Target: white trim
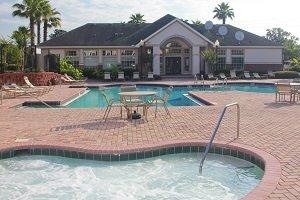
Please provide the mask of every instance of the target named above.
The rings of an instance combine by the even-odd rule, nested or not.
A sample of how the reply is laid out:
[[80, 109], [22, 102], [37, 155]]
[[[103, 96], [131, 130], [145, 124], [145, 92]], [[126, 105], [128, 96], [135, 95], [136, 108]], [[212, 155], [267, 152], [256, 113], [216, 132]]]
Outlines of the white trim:
[[[164, 30], [171, 25], [176, 22], [178, 22], [191, 31], [209, 43], [213, 45], [214, 43], [207, 38], [203, 35], [198, 32], [179, 19], [177, 18], [176, 18], [161, 28], [157, 31], [152, 34], [143, 40], [144, 43], [156, 35]], [[139, 47], [141, 46], [140, 42], [134, 46]]]
[[245, 49], [245, 48], [252, 49], [250, 48], [255, 49], [282, 49], [285, 47], [281, 46], [221, 46], [217, 48], [232, 48]]
[[42, 46], [38, 48], [45, 49], [135, 49], [138, 47], [132, 46]]

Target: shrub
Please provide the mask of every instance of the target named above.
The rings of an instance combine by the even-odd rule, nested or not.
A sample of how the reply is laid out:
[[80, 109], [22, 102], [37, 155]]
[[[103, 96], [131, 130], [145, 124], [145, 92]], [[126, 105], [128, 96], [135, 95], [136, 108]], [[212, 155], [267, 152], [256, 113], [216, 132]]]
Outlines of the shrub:
[[294, 71], [280, 71], [273, 73], [275, 74], [275, 78], [282, 79], [288, 79], [299, 78], [300, 76], [298, 72]]
[[105, 70], [105, 72], [110, 72], [111, 73], [111, 77], [113, 80], [117, 79], [118, 73], [120, 71], [118, 66], [116, 65], [112, 65], [111, 67]]
[[104, 70], [102, 69], [96, 69], [93, 74], [94, 78], [100, 79], [104, 79]]
[[94, 78], [94, 72], [95, 70], [91, 68], [84, 68], [82, 71], [84, 77], [90, 78]]
[[125, 68], [124, 70], [123, 68], [125, 78], [127, 79], [131, 79], [133, 76], [133, 72], [137, 71], [133, 68]]
[[300, 72], [300, 65], [293, 65], [295, 66], [291, 66], [289, 69], [289, 71], [293, 71]]
[[72, 65], [67, 59], [62, 59], [61, 61], [60, 59], [59, 66], [59, 70], [61, 74], [66, 74], [73, 77], [74, 79], [78, 80], [83, 78], [83, 75], [81, 70], [73, 66]]
[[10, 71], [17, 71], [21, 69], [21, 66], [16, 64], [8, 64], [5, 69], [5, 70]]
[[0, 72], [3, 73], [4, 73], [4, 72], [7, 67], [7, 63], [0, 63]]
[[223, 73], [226, 75], [229, 75], [230, 74], [230, 70], [226, 69], [221, 69], [223, 70], [217, 70], [213, 73], [216, 75], [220, 75], [218, 74]]
[[161, 76], [159, 75], [154, 74], [156, 75], [153, 76], [154, 80], [162, 80]]

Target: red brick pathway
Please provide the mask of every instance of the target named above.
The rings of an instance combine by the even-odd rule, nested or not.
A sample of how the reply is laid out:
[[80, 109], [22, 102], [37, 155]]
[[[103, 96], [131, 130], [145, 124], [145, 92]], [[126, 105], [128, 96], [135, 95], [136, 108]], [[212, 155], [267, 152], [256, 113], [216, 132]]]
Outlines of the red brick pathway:
[[[5, 100], [4, 105], [0, 106], [0, 148], [23, 144], [48, 144], [97, 150], [121, 150], [146, 147], [174, 142], [195, 141], [208, 140], [221, 108], [227, 103], [238, 102], [241, 106], [241, 138], [233, 142], [243, 145], [243, 144], [257, 148], [269, 153], [278, 159], [281, 165], [282, 173], [277, 189], [269, 195], [269, 199], [300, 199], [300, 104], [274, 103], [274, 95], [236, 92], [198, 92], [194, 94], [217, 104], [216, 106], [175, 108], [170, 108], [172, 119], [168, 118], [162, 110], [156, 120], [152, 109], [147, 121], [142, 120], [131, 122], [124, 119], [120, 119], [118, 110], [114, 110], [108, 121], [104, 123], [101, 119], [104, 113], [104, 109], [36, 109], [32, 108], [22, 109], [7, 109], [8, 105], [12, 105], [11, 100]], [[217, 142], [230, 143], [235, 138], [236, 114], [231, 107], [225, 117], [224, 121], [216, 138]], [[63, 99], [82, 90], [82, 89], [59, 88], [47, 97], [51, 99], [54, 95]]]

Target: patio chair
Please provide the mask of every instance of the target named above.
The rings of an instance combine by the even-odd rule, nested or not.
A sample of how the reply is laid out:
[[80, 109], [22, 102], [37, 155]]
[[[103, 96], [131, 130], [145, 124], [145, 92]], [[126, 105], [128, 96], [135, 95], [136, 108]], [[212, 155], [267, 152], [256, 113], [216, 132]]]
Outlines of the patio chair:
[[23, 90], [16, 89], [12, 88], [7, 85], [3, 85], [1, 88], [1, 100], [3, 99], [4, 95], [5, 92], [5, 96], [11, 98], [15, 98], [19, 96], [23, 96], [25, 93], [25, 91]]
[[20, 92], [23, 91], [25, 95], [26, 94], [30, 96], [38, 96], [43, 94], [44, 93], [40, 90], [33, 89], [31, 88], [27, 88], [21, 87], [15, 84], [11, 84], [10, 87], [10, 88]]
[[211, 73], [208, 74], [208, 79], [211, 80], [216, 80], [218, 78], [214, 77], [215, 76]]
[[87, 78], [79, 80], [74, 79], [73, 77], [66, 74], [64, 74], [64, 75], [67, 80], [79, 83], [83, 83], [86, 82]]
[[[155, 118], [157, 117], [157, 113], [158, 107], [159, 105], [163, 106], [168, 116], [169, 115], [171, 118], [171, 115], [167, 106], [167, 104], [168, 100], [171, 95], [173, 88], [173, 86], [170, 86], [163, 94], [162, 96], [155, 96], [151, 102], [149, 102], [153, 105], [155, 105]], [[147, 110], [146, 112], [146, 117], [147, 115]]]
[[118, 72], [118, 80], [123, 81], [125, 80], [124, 76], [124, 72]]
[[111, 98], [110, 99], [108, 95], [105, 90], [106, 89], [100, 89], [100, 92], [104, 99], [107, 105], [103, 118], [105, 122], [106, 121], [108, 117], [111, 110], [111, 108], [115, 107], [120, 108], [120, 114], [122, 119], [122, 110], [123, 104], [118, 100]]
[[221, 79], [227, 79], [226, 75], [224, 73], [220, 73], [219, 76]]
[[282, 98], [283, 96], [285, 102], [285, 97], [287, 94], [290, 98], [289, 102], [290, 101], [291, 103], [293, 94], [292, 88], [290, 84], [291, 83], [283, 83], [277, 82], [276, 85], [276, 91], [275, 98], [275, 102], [279, 102], [283, 99]]
[[272, 70], [268, 70], [267, 74], [268, 76], [268, 78], [275, 78], [275, 75]]
[[40, 86], [38, 87], [33, 85], [30, 81], [27, 76], [25, 76], [23, 77], [26, 84], [29, 88], [34, 89], [43, 93], [48, 93], [51, 89], [53, 87], [48, 87], [44, 86], [46, 87]]
[[234, 70], [230, 70], [230, 78], [233, 79], [238, 79], [237, 74], [236, 76], [236, 71]]
[[111, 81], [111, 76], [110, 72], [104, 72], [104, 80], [107, 81]]
[[153, 80], [154, 79], [154, 75], [153, 72], [148, 72], [147, 80], [148, 79], [149, 80]]
[[140, 79], [140, 75], [139, 72], [133, 72], [133, 80], [139, 80]]
[[247, 79], [251, 79], [252, 78], [249, 72], [250, 71], [244, 71], [244, 77]]
[[254, 78], [259, 79], [261, 79], [261, 76], [257, 73], [253, 73]]

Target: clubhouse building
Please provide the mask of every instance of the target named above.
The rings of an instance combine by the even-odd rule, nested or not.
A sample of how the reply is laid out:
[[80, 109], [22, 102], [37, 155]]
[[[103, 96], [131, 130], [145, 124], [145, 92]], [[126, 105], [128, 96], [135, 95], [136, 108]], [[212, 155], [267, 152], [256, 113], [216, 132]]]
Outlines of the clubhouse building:
[[[200, 73], [208, 73], [218, 70], [234, 69], [238, 71], [265, 72], [269, 70], [281, 70], [283, 66], [283, 47], [270, 41], [265, 38], [240, 29], [230, 25], [214, 25], [210, 24], [202, 25], [195, 25], [187, 23], [171, 15], [167, 15], [152, 23], [137, 24], [123, 23], [89, 23], [66, 33], [56, 38], [51, 39], [39, 45], [41, 49], [41, 54], [39, 57], [39, 65], [47, 71], [55, 71], [55, 67], [57, 62], [57, 58], [69, 58], [73, 65], [84, 68], [100, 68], [105, 69], [118, 64], [122, 69], [129, 68], [134, 68], [142, 74], [152, 72], [157, 75], [179, 75], [192, 75]], [[217, 53], [218, 57], [218, 62], [212, 70], [205, 62], [201, 52], [209, 48], [213, 48]]]

